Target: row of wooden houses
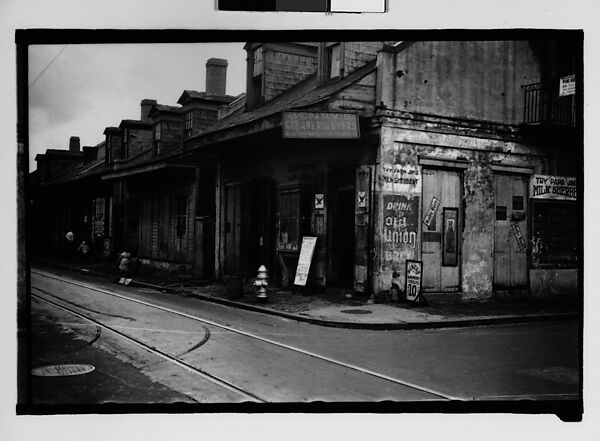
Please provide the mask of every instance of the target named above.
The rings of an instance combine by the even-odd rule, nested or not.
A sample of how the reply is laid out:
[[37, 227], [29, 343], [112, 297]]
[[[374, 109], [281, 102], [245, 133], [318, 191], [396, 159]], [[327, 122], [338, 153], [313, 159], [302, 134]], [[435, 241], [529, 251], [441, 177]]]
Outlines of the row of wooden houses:
[[93, 242], [96, 255], [108, 258], [125, 249], [138, 256], [143, 265], [190, 273], [207, 280], [231, 275], [251, 279], [261, 264], [268, 267], [274, 284], [288, 286], [294, 276], [303, 236], [317, 237], [308, 283], [313, 289], [339, 287], [373, 295], [389, 292], [393, 283], [403, 287], [407, 260], [423, 261], [423, 292], [456, 293], [465, 298], [487, 298], [504, 291], [540, 295], [577, 293], [581, 266], [581, 170], [583, 146], [581, 120], [581, 38], [578, 34], [555, 40], [481, 41], [247, 42], [246, 94], [226, 96], [227, 60], [208, 59], [205, 92], [184, 90], [176, 107], [142, 99], [139, 120], [123, 120], [118, 127], [106, 127], [103, 143], [81, 148], [77, 137], [70, 138], [69, 150], [49, 150], [36, 158], [38, 169], [31, 174], [30, 237], [37, 253], [56, 254], [64, 247], [64, 235], [69, 229]]

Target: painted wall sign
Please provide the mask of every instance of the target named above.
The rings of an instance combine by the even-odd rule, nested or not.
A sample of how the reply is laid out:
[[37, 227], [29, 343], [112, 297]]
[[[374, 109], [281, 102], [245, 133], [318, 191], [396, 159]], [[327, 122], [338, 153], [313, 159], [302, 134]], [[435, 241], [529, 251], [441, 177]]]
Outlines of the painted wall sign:
[[403, 195], [383, 195], [384, 208], [383, 225], [383, 262], [394, 263], [398, 264], [402, 258], [402, 254], [412, 256], [416, 252], [417, 246], [418, 221], [419, 207], [419, 196], [410, 197]]
[[283, 112], [282, 117], [283, 138], [302, 138], [325, 139], [356, 139], [360, 138], [359, 122], [358, 115], [354, 113], [328, 112]]
[[516, 240], [519, 251], [524, 251], [527, 247], [526, 241], [523, 237], [522, 232], [520, 228], [518, 223], [512, 223], [511, 226], [514, 236]]
[[458, 208], [443, 208], [443, 223], [442, 256], [442, 266], [458, 266]]
[[421, 193], [421, 174], [419, 166], [407, 164], [403, 165], [399, 164], [384, 163], [381, 167], [381, 172], [379, 179], [381, 186], [384, 191], [388, 191], [402, 193]]
[[308, 278], [311, 263], [317, 239], [318, 237], [304, 236], [302, 242], [301, 249], [298, 261], [294, 283], [296, 285], [305, 286]]
[[318, 193], [314, 195], [314, 208], [317, 209], [325, 209], [324, 194], [318, 194]]
[[420, 294], [422, 289], [422, 268], [423, 264], [422, 261], [411, 260], [407, 260], [405, 266], [406, 264], [405, 277], [405, 287], [406, 299], [410, 301], [416, 301]]
[[357, 194], [357, 207], [360, 208], [366, 208], [367, 206], [367, 193], [364, 191], [359, 191]]
[[431, 201], [429, 209], [423, 222], [425, 225], [430, 226], [433, 219], [438, 209], [440, 204], [440, 200], [436, 197], [433, 197]]
[[565, 96], [574, 95], [576, 86], [575, 75], [568, 75], [560, 78], [559, 91], [559, 96]]
[[570, 177], [543, 175], [533, 175], [530, 181], [530, 197], [534, 199], [546, 199], [565, 200], [576, 201], [576, 177]]

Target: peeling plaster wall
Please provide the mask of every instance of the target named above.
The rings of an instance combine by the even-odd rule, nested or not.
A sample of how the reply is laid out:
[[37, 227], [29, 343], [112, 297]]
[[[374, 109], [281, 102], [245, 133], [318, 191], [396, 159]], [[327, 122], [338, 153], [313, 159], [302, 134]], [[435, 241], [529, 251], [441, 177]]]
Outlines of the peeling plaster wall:
[[[466, 299], [481, 299], [493, 296], [493, 266], [495, 207], [494, 200], [494, 173], [491, 163], [517, 167], [527, 167], [540, 174], [545, 168], [544, 152], [538, 152], [531, 146], [513, 140], [507, 141], [482, 135], [481, 137], [457, 135], [435, 131], [425, 127], [419, 130], [413, 125], [403, 127], [391, 118], [382, 125], [381, 141], [376, 170], [375, 186], [376, 216], [374, 227], [376, 255], [373, 267], [373, 290], [377, 293], [391, 289], [393, 271], [400, 272], [400, 287], [404, 287], [404, 267], [406, 259], [421, 259], [421, 241], [422, 208], [418, 214], [417, 243], [414, 249], [409, 249], [403, 244], [392, 244], [392, 248], [400, 251], [391, 262], [386, 261], [385, 254], [390, 248], [390, 244], [385, 242], [385, 202], [390, 195], [403, 195], [409, 198], [420, 198], [422, 189], [421, 184], [413, 188], [397, 188], [397, 192], [385, 187], [384, 166], [390, 163], [400, 167], [417, 167], [422, 175], [422, 167], [419, 163], [419, 158], [426, 158], [450, 161], [461, 161], [467, 164], [462, 174], [463, 212], [464, 226], [460, 256], [462, 297]], [[548, 280], [548, 273], [536, 274], [536, 286]]]

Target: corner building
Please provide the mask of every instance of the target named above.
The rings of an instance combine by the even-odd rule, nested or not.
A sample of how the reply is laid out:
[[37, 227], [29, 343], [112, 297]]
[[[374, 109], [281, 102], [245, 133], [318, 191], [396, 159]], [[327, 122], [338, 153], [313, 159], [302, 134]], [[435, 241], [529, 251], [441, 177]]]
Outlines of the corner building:
[[[318, 237], [308, 283], [315, 288], [337, 287], [380, 296], [390, 291], [393, 282], [403, 288], [406, 259], [423, 260], [423, 289], [425, 293], [457, 293], [463, 298], [487, 298], [504, 293], [540, 296], [578, 292], [579, 218], [576, 190], [581, 163], [582, 143], [576, 93], [561, 94], [565, 81], [578, 77], [581, 41], [545, 41], [459, 41], [282, 43], [247, 43], [247, 89], [245, 106], [219, 110], [225, 116], [206, 132], [188, 139], [186, 149], [218, 158], [216, 182], [215, 273], [219, 279], [231, 275], [251, 279], [260, 265], [265, 263], [277, 285], [292, 286], [303, 235]], [[548, 187], [549, 197], [541, 197], [533, 185], [545, 179], [557, 183]]]

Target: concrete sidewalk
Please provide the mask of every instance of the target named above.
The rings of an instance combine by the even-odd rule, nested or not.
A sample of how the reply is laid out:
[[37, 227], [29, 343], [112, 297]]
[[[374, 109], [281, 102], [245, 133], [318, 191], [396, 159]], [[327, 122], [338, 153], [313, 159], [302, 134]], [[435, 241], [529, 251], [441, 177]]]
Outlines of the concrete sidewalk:
[[[495, 299], [487, 301], [461, 301], [457, 296], [427, 295], [429, 306], [414, 306], [408, 303], [369, 304], [367, 296], [341, 290], [329, 290], [325, 293], [305, 295], [277, 289], [270, 289], [268, 293], [269, 299], [267, 303], [259, 303], [253, 290], [249, 286], [245, 287], [243, 296], [234, 299], [228, 297], [225, 285], [217, 282], [195, 279], [188, 275], [178, 275], [159, 270], [141, 269], [134, 277], [131, 285], [149, 288], [204, 300], [244, 309], [327, 326], [363, 329], [415, 329], [474, 326], [508, 323], [522, 323], [569, 319], [577, 319], [579, 315], [578, 299], [571, 297], [540, 299], [525, 298], [515, 299]], [[98, 276], [107, 279], [116, 279], [118, 270], [113, 264], [102, 262], [69, 262], [52, 258], [38, 258], [35, 267], [56, 267]]]

